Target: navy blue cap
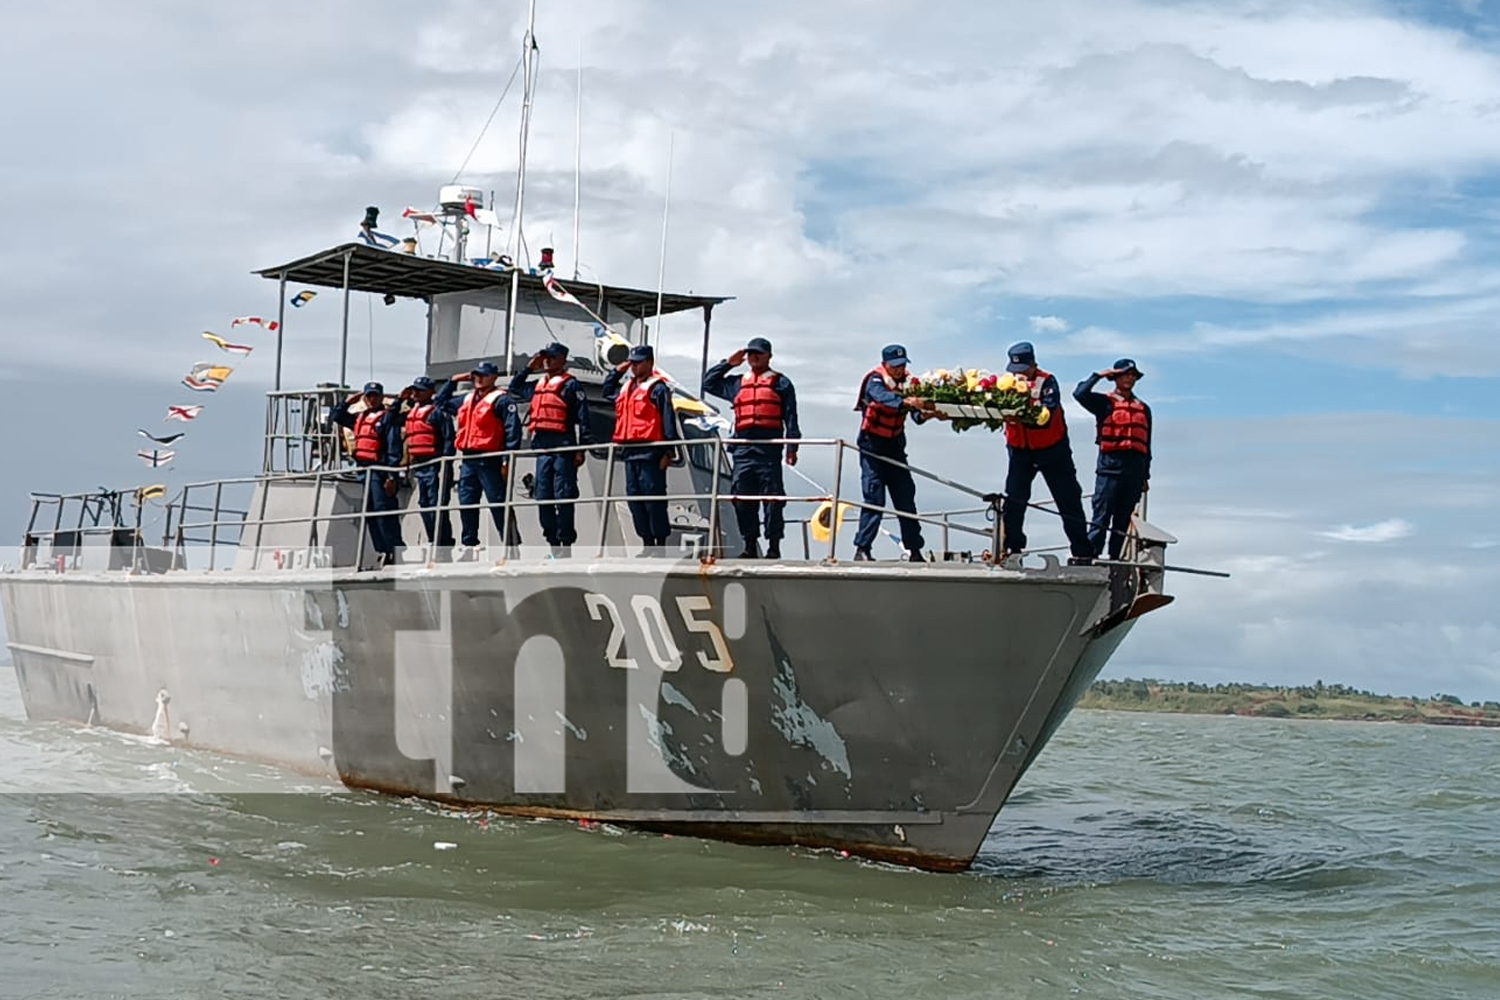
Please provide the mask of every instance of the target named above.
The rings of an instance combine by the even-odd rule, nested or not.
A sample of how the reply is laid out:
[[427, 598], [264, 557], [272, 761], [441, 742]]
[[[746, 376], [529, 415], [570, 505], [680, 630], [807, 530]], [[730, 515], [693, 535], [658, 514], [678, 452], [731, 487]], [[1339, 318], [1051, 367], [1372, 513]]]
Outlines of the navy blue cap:
[[1018, 342], [1010, 347], [1008, 352], [1009, 360], [1007, 371], [1013, 373], [1019, 373], [1027, 371], [1035, 364], [1035, 352], [1032, 344], [1028, 342]]
[[486, 360], [481, 362], [472, 369], [471, 374], [482, 376], [498, 376], [500, 372], [499, 368], [492, 362]]
[[654, 361], [654, 350], [648, 345], [638, 345], [631, 348], [627, 360], [630, 362]]
[[411, 388], [415, 390], [431, 390], [435, 389], [435, 383], [431, 378], [424, 375], [416, 377], [411, 384]]
[[560, 357], [566, 358], [569, 354], [569, 350], [567, 346], [559, 342], [552, 342], [543, 347], [540, 352], [543, 356]]
[[1145, 377], [1139, 369], [1133, 359], [1127, 358], [1122, 358], [1115, 361], [1112, 368], [1118, 371], [1124, 371], [1133, 372], [1137, 378]]
[[756, 337], [749, 340], [745, 348], [746, 352], [752, 352], [770, 354], [772, 353], [772, 346], [768, 339], [761, 337]]
[[384, 395], [383, 385], [381, 383], [372, 381], [365, 384], [363, 390], [363, 394], [377, 394]]
[[905, 347], [898, 345], [888, 345], [882, 351], [882, 359], [884, 364], [896, 366], [905, 365], [909, 363]]

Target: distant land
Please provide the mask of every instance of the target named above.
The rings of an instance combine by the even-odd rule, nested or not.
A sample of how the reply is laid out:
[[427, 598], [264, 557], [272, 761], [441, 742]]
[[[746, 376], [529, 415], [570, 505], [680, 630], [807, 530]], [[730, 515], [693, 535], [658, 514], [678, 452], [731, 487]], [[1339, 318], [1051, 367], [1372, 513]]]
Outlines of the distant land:
[[1403, 697], [1377, 694], [1340, 684], [1285, 687], [1231, 683], [1211, 685], [1191, 682], [1167, 682], [1150, 679], [1097, 680], [1079, 701], [1078, 708], [1151, 712], [1335, 720], [1384, 721], [1500, 728], [1500, 702], [1493, 701], [1464, 703], [1459, 697], [1439, 692], [1429, 697]]

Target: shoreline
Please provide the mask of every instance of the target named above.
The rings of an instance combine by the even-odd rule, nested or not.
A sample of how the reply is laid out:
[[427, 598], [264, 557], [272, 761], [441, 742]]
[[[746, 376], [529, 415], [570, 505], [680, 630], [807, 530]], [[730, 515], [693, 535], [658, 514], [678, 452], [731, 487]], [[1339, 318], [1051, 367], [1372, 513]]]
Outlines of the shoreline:
[[1168, 714], [1405, 723], [1480, 728], [1500, 728], [1500, 702], [1464, 703], [1456, 696], [1439, 693], [1430, 698], [1380, 695], [1339, 685], [1325, 685], [1320, 681], [1311, 686], [1285, 687], [1239, 684], [1207, 684], [1126, 679], [1096, 681], [1075, 706], [1080, 709]]

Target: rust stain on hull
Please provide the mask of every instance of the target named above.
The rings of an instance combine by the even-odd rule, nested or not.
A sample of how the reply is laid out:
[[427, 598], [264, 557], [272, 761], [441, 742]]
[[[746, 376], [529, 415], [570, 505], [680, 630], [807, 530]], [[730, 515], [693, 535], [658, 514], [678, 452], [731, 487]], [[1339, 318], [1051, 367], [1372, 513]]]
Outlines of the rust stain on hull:
[[569, 821], [607, 822], [614, 826], [644, 831], [758, 846], [795, 846], [842, 851], [861, 858], [941, 873], [958, 873], [968, 869], [973, 859], [930, 854], [902, 846], [837, 839], [813, 832], [793, 832], [748, 824], [676, 823], [669, 821], [631, 821], [614, 818], [607, 813], [550, 807], [482, 803], [437, 793], [425, 794], [361, 779], [353, 775], [341, 778], [347, 787], [399, 798], [414, 798], [437, 802], [461, 812], [483, 812], [526, 818]]

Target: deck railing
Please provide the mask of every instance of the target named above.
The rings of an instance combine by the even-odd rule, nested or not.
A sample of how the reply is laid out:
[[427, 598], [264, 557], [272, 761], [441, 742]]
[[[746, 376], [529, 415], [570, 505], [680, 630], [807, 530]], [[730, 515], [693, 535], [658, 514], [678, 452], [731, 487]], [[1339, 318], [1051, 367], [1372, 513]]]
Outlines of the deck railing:
[[[404, 518], [429, 512], [450, 520], [463, 509], [486, 510], [491, 503], [459, 504], [456, 491], [461, 455], [405, 466], [333, 467], [196, 483], [184, 486], [167, 508], [161, 548], [171, 552], [168, 569], [187, 568], [189, 546], [207, 546], [207, 569], [219, 569], [223, 547], [260, 549], [267, 529], [303, 524], [309, 526], [303, 545], [275, 545], [290, 565], [326, 565], [323, 540], [330, 524], [352, 522], [356, 536], [354, 558], [344, 568], [363, 567], [369, 544], [368, 520], [376, 516]], [[985, 561], [1004, 549], [999, 494], [982, 491], [912, 465], [864, 452], [844, 439], [800, 439], [795, 442], [803, 456], [815, 449], [832, 449], [832, 486], [822, 487], [807, 479], [811, 491], [770, 496], [734, 494], [725, 478], [726, 457], [736, 445], [790, 444], [790, 440], [742, 440], [709, 437], [673, 442], [677, 449], [712, 449], [711, 461], [696, 466], [709, 472], [709, 490], [643, 498], [671, 502], [706, 504], [706, 539], [696, 547], [700, 559], [726, 556], [721, 535], [722, 505], [736, 501], [782, 501], [792, 508], [829, 505], [826, 541], [812, 538], [812, 516], [785, 516], [787, 527], [799, 529], [804, 560], [835, 561], [841, 535], [854, 528], [840, 524], [839, 510], [913, 518], [940, 531], [939, 559]], [[520, 511], [548, 504], [600, 508], [596, 533], [587, 546], [597, 558], [606, 554], [615, 503], [628, 500], [616, 472], [624, 445], [606, 444], [492, 453], [507, 460], [504, 555], [507, 560], [528, 558], [517, 541], [516, 518]], [[140, 501], [129, 518], [122, 505], [129, 493], [34, 494], [22, 565], [37, 565], [41, 545], [81, 547], [86, 540], [107, 537], [112, 546], [129, 550], [123, 566], [138, 571], [159, 569], [161, 549], [153, 552], [144, 544]], [[860, 489], [845, 487], [846, 465], [856, 467], [861, 456], [909, 470], [915, 477], [955, 492], [972, 501], [963, 507], [902, 512], [864, 502]], [[573, 454], [582, 451], [606, 457], [604, 490], [599, 496], [541, 500], [518, 493], [518, 462], [546, 454]], [[446, 466], [454, 486], [447, 502], [425, 507], [414, 504], [389, 512], [368, 509], [366, 477], [376, 472], [407, 474], [420, 467]], [[271, 490], [279, 484], [312, 485], [311, 511], [291, 517], [266, 516]], [[359, 484], [360, 501], [354, 511], [335, 511], [327, 498], [352, 483]], [[428, 562], [442, 555], [430, 536], [421, 547]], [[252, 514], [245, 500], [259, 485], [259, 508]], [[1067, 545], [1028, 548], [1029, 553], [1065, 552]], [[1035, 512], [1058, 516], [1049, 503], [1032, 503]], [[971, 548], [954, 550], [958, 539], [973, 540]]]

